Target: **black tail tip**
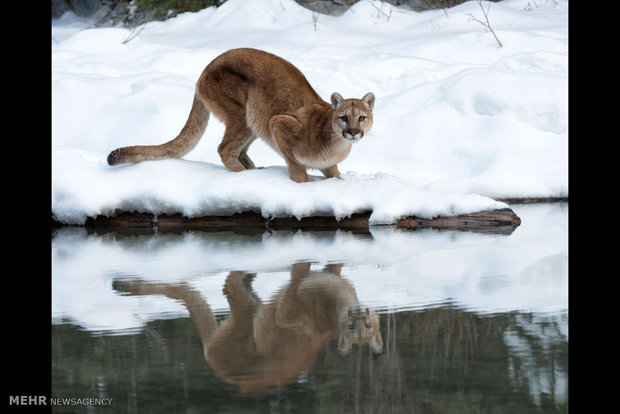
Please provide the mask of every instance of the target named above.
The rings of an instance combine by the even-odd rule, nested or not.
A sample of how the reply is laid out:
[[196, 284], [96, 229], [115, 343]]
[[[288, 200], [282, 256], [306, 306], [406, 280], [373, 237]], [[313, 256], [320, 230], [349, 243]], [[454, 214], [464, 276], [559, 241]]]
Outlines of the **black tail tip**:
[[112, 285], [113, 290], [118, 293], [122, 295], [131, 295], [133, 292], [132, 288], [132, 284], [130, 281], [124, 280], [113, 280]]
[[124, 282], [117, 280], [113, 280], [112, 282], [112, 286], [113, 290], [121, 292], [124, 290], [125, 286]]
[[119, 149], [115, 149], [108, 155], [107, 160], [108, 165], [113, 166], [121, 163], [120, 151]]

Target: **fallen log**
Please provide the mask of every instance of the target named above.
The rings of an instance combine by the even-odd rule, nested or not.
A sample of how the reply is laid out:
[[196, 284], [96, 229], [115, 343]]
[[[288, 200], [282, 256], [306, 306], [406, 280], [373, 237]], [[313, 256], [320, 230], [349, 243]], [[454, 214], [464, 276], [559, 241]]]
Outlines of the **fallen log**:
[[[88, 218], [84, 226], [88, 228], [103, 229], [132, 229], [140, 232], [165, 231], [202, 230], [254, 229], [261, 231], [283, 229], [312, 229], [317, 230], [340, 229], [368, 231], [369, 227], [369, 219], [371, 211], [353, 214], [349, 217], [338, 220], [332, 216], [312, 216], [299, 219], [292, 217], [264, 218], [260, 213], [254, 212], [237, 213], [229, 216], [218, 216], [186, 217], [179, 214], [166, 215], [168, 214], [155, 215], [147, 213], [129, 212], [118, 212], [112, 216], [99, 216], [92, 218]], [[442, 216], [431, 218], [424, 218], [411, 216], [400, 219], [392, 225], [406, 229], [436, 229], [468, 231], [499, 234], [510, 234], [520, 225], [521, 220], [510, 208], [492, 210], [452, 216]]]

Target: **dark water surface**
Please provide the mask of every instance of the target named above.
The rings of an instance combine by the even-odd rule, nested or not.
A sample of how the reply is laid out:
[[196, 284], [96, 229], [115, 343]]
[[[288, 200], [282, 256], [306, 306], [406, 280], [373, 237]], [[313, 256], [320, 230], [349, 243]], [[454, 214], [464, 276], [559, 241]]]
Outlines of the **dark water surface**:
[[197, 232], [126, 237], [118, 234], [89, 234], [83, 229], [61, 229], [53, 238], [52, 357], [52, 397], [111, 398], [110, 406], [54, 407], [55, 412], [282, 413], [559, 413], [568, 412], [568, 208], [567, 204], [514, 206], [523, 223], [512, 235], [426, 231], [414, 232], [379, 227], [364, 235], [345, 232], [278, 232], [261, 234], [209, 233]]

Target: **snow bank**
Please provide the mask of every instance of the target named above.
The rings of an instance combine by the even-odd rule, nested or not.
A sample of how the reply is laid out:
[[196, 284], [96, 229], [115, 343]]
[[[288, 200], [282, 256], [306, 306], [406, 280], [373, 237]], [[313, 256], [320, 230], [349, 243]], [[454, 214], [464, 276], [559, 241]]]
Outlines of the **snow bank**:
[[[388, 222], [406, 214], [426, 216], [499, 208], [499, 204], [486, 197], [568, 196], [567, 138], [568, 2], [528, 8], [526, 0], [511, 0], [491, 4], [489, 18], [504, 47], [499, 48], [492, 35], [467, 15], [482, 16], [475, 1], [448, 9], [419, 13], [368, 0], [362, 0], [340, 17], [319, 16], [315, 26], [312, 13], [290, 0], [228, 0], [222, 7], [184, 14], [165, 22], [151, 22], [130, 42], [123, 44], [132, 31], [124, 28], [90, 28], [85, 20], [66, 15], [52, 24], [52, 114], [53, 214], [64, 223], [81, 223], [90, 215], [109, 214], [117, 208], [153, 212], [181, 212], [189, 216], [249, 209], [268, 215], [295, 215], [334, 214], [341, 217], [363, 209], [374, 209], [373, 222]], [[110, 168], [104, 162], [109, 151], [120, 146], [163, 143], [174, 137], [183, 126], [192, 103], [195, 82], [205, 65], [222, 52], [235, 47], [253, 47], [276, 53], [298, 66], [325, 100], [336, 90], [345, 96], [360, 97], [370, 90], [377, 96], [374, 127], [339, 166], [346, 175], [344, 181], [322, 180], [297, 186], [287, 181], [283, 160], [263, 142], [257, 140], [248, 152], [257, 164], [269, 168], [237, 174], [224, 171], [216, 150], [225, 129], [213, 116], [200, 144], [182, 160], [161, 161]]]
[[327, 180], [316, 177], [317, 182], [298, 184], [290, 180], [285, 167], [272, 167], [235, 173], [228, 172], [223, 166], [179, 160], [164, 160], [111, 169], [93, 154], [59, 151], [56, 159], [61, 160], [63, 167], [54, 170], [55, 217], [65, 223], [83, 223], [88, 216], [112, 215], [116, 208], [126, 211], [151, 212], [157, 214], [181, 213], [189, 218], [207, 215], [229, 215], [243, 211], [258, 211], [265, 217], [278, 217], [335, 216], [338, 220], [357, 212], [371, 211], [370, 224], [392, 223], [396, 219], [414, 214], [420, 217], [447, 216], [490, 209], [505, 208], [506, 204], [476, 195], [445, 194], [421, 189], [393, 176], [378, 174], [364, 175], [349, 173], [338, 179], [334, 178]]

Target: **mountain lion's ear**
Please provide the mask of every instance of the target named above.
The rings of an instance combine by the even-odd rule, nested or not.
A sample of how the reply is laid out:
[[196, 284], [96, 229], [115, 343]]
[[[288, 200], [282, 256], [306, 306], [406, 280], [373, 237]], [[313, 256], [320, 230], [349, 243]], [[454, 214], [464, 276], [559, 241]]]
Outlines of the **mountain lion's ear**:
[[362, 99], [363, 101], [367, 103], [371, 110], [373, 109], [375, 101], [375, 97], [373, 93], [372, 92], [368, 92]]
[[332, 108], [335, 109], [342, 103], [343, 99], [343, 98], [339, 93], [335, 92], [331, 95], [331, 100]]

